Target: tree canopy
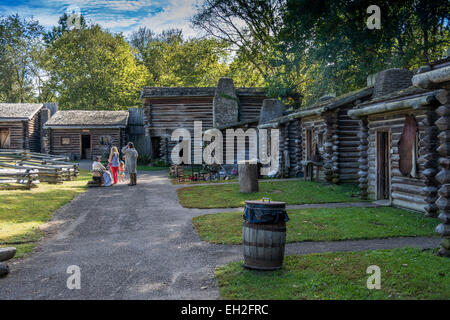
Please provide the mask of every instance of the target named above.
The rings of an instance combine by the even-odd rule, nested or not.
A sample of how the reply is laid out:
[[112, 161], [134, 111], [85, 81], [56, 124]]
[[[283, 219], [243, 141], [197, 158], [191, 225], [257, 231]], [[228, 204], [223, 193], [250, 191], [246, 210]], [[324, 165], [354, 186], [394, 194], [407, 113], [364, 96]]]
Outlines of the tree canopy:
[[377, 1], [381, 16], [381, 29], [369, 29], [366, 23], [370, 15], [366, 10], [373, 3], [368, 0], [314, 0], [202, 0], [191, 22], [202, 37], [185, 38], [181, 30], [171, 29], [158, 33], [144, 27], [132, 33], [127, 40], [122, 34], [114, 34], [88, 21], [81, 15], [77, 28], [73, 28], [66, 14], [61, 17], [57, 26], [47, 31], [32, 19], [23, 19], [18, 15], [0, 18], [0, 102], [58, 101], [63, 109], [122, 109], [140, 105], [139, 93], [143, 85], [158, 86], [215, 86], [219, 78], [225, 76], [232, 77], [236, 86], [253, 86], [266, 87], [269, 95], [291, 103], [303, 95], [303, 105], [314, 103], [321, 95], [333, 92], [337, 95], [366, 86], [367, 76], [391, 67], [414, 69], [439, 58], [450, 43], [449, 34], [450, 2], [445, 0], [406, 0], [399, 2], [384, 0]]
[[155, 86], [215, 86], [219, 78], [227, 73], [228, 67], [226, 61], [228, 57], [227, 44], [222, 41], [210, 38], [184, 40], [181, 30], [168, 30], [161, 33], [157, 34], [146, 28], [142, 28], [135, 32], [131, 36], [130, 44], [137, 50], [137, 56], [141, 63], [145, 65], [149, 73], [148, 85]]
[[36, 99], [35, 84], [41, 80], [41, 76], [38, 64], [38, 59], [42, 49], [40, 39], [42, 35], [43, 29], [36, 21], [23, 19], [18, 15], [14, 15], [7, 17], [0, 17], [0, 101], [17, 102], [34, 102]]
[[66, 31], [47, 48], [45, 60], [45, 67], [49, 72], [49, 87], [54, 90], [62, 107], [68, 109], [121, 109], [140, 105], [139, 93], [147, 78], [147, 69], [137, 63], [130, 46], [120, 34], [113, 35], [96, 25], [85, 28]]

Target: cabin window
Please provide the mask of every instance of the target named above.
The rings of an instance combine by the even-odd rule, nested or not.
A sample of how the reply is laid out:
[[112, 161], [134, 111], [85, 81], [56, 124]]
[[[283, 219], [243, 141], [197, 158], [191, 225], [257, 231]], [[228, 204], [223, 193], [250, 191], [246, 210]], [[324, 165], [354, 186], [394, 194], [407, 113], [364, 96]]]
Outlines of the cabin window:
[[70, 138], [66, 138], [64, 137], [62, 138], [61, 139], [61, 145], [70, 145], [71, 142]]
[[413, 116], [406, 116], [403, 128], [403, 131], [398, 144], [399, 160], [399, 169], [403, 176], [418, 177], [417, 167], [418, 151], [418, 129], [416, 121]]
[[0, 128], [0, 149], [6, 149], [10, 148], [10, 129], [8, 128]]
[[101, 136], [100, 139], [100, 144], [103, 145], [111, 145], [112, 143], [112, 137], [110, 136]]

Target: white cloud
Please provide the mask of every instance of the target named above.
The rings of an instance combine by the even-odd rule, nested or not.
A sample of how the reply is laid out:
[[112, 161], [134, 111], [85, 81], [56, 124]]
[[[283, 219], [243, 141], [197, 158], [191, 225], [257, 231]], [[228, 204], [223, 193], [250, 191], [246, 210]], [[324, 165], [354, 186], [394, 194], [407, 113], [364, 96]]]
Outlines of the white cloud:
[[199, 35], [199, 31], [193, 29], [190, 22], [190, 18], [195, 14], [196, 6], [201, 0], [86, 0], [40, 0], [38, 7], [22, 5], [17, 6], [7, 5], [0, 5], [0, 11], [4, 15], [9, 15], [17, 12], [22, 16], [28, 18], [32, 16], [41, 23], [44, 27], [49, 28], [56, 26], [61, 15], [66, 12], [70, 13], [71, 10], [79, 8], [88, 21], [99, 24], [103, 27], [115, 32], [120, 31], [127, 35], [141, 27], [147, 27], [158, 33], [164, 30], [176, 28], [182, 29], [185, 37], [194, 37]]
[[[138, 26], [133, 31], [141, 27], [146, 27], [158, 33], [164, 30], [171, 29], [182, 29], [185, 37], [193, 37], [198, 36], [198, 31], [193, 29], [189, 19], [195, 14], [196, 10], [195, 6], [198, 4], [199, 0], [169, 0], [167, 4], [163, 6], [162, 11], [138, 21]], [[126, 33], [127, 34], [131, 33], [131, 31]]]
[[2, 15], [8, 16], [17, 13], [23, 17], [29, 18], [32, 17], [45, 27], [51, 27], [57, 25], [59, 18], [62, 14], [49, 9], [35, 10], [31, 8], [24, 6], [12, 7], [0, 6], [0, 12], [2, 12]]

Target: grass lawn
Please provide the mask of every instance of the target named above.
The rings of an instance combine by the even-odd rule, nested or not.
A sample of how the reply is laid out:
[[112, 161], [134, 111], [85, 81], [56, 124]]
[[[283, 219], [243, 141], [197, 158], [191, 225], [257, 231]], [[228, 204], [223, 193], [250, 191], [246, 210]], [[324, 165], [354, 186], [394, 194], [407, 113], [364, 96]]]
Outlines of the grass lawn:
[[[324, 241], [379, 238], [406, 236], [436, 236], [434, 229], [439, 223], [439, 219], [427, 218], [422, 214], [390, 207], [366, 208], [355, 207], [353, 208], [312, 209], [289, 210], [288, 214], [290, 219], [287, 223], [287, 242], [316, 241]], [[202, 240], [219, 244], [242, 244], [242, 227], [243, 221], [242, 212], [230, 212], [204, 215], [193, 218], [193, 225]]]
[[252, 193], [239, 193], [239, 184], [230, 184], [207, 186], [197, 186], [182, 188], [177, 191], [179, 202], [183, 207], [192, 208], [228, 208], [242, 207], [245, 205], [244, 200], [258, 200], [264, 197], [270, 198], [274, 201], [282, 201], [288, 204], [323, 203], [336, 202], [350, 202], [361, 201], [358, 195], [359, 191], [356, 185], [331, 185], [307, 181], [296, 180], [294, 181], [285, 181], [259, 182], [259, 188], [260, 192]]
[[21, 257], [27, 253], [32, 251], [37, 241], [43, 236], [43, 232], [38, 228], [43, 224], [50, 220], [57, 209], [71, 201], [78, 194], [85, 191], [87, 182], [91, 177], [88, 171], [84, 170], [80, 170], [80, 175], [75, 181], [69, 181], [56, 185], [44, 183], [40, 184], [38, 188], [29, 190], [0, 190], [0, 247], [13, 246], [17, 248], [17, 252], [16, 257]]
[[[296, 255], [285, 257], [284, 266], [281, 270], [272, 272], [254, 271], [244, 269], [241, 262], [234, 262], [217, 269], [215, 274], [219, 284], [221, 298], [226, 299], [374, 299], [450, 299], [450, 259], [436, 256], [434, 250], [421, 251], [420, 249], [403, 248], [401, 249], [354, 252], [313, 254], [300, 256]], [[369, 265], [378, 265], [381, 270], [381, 290], [369, 290], [366, 285], [369, 275], [366, 271]]]
[[142, 165], [138, 165], [137, 168], [138, 171], [158, 171], [167, 170], [170, 168], [168, 167], [160, 167], [152, 166]]

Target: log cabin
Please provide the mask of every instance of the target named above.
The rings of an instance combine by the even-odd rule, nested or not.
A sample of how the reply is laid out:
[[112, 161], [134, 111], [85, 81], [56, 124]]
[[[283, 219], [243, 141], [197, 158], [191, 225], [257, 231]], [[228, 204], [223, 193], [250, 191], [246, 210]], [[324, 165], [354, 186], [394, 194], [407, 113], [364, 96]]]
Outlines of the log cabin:
[[97, 156], [103, 156], [107, 155], [111, 146], [122, 147], [127, 143], [126, 139], [127, 135], [127, 127], [129, 115], [129, 111], [80, 111], [72, 110], [70, 111], [59, 111], [44, 125], [45, 135], [44, 144], [46, 153], [69, 156], [72, 159], [92, 159]]
[[[261, 88], [235, 88], [232, 78], [220, 78], [217, 87], [144, 87], [141, 92], [141, 99], [143, 100], [144, 118], [146, 134], [151, 140], [153, 158], [159, 158], [167, 163], [171, 163], [171, 151], [178, 141], [171, 141], [172, 132], [176, 129], [181, 128], [187, 129], [193, 135], [194, 121], [201, 121], [203, 131], [216, 127], [225, 126], [229, 124], [251, 121], [258, 117], [263, 101], [266, 97], [265, 91]], [[193, 145], [191, 149], [193, 153], [200, 150], [201, 146]]]
[[297, 176], [302, 174], [312, 180], [314, 175], [316, 181], [324, 180], [334, 183], [352, 183], [357, 181], [357, 171], [359, 153], [357, 149], [359, 144], [358, 134], [359, 124], [357, 120], [353, 120], [348, 117], [347, 111], [354, 107], [356, 103], [370, 99], [373, 92], [373, 85], [362, 89], [336, 97], [329, 95], [323, 97], [314, 105], [301, 110], [271, 120], [263, 118], [257, 128], [280, 128], [280, 176]]
[[0, 149], [22, 149], [29, 150], [33, 152], [41, 152], [41, 144], [43, 125], [48, 119], [50, 116], [50, 110], [47, 109], [43, 103], [0, 103]]
[[[414, 73], [397, 69], [392, 69], [384, 73], [379, 85], [386, 88], [377, 91], [372, 100], [361, 104], [347, 113], [351, 118], [360, 120], [359, 185], [361, 192], [361, 197], [373, 200], [383, 200], [395, 206], [425, 212], [430, 216], [436, 216], [437, 208], [435, 203], [438, 183], [436, 179], [438, 154], [436, 150], [438, 142], [436, 138], [438, 131], [435, 123], [437, 119], [436, 108], [438, 104], [437, 97], [438, 91], [419, 88], [413, 86], [411, 80]], [[402, 81], [409, 86], [403, 89], [393, 91], [389, 89], [390, 83]]]
[[[447, 58], [437, 61], [419, 69], [419, 73], [413, 77], [413, 85], [427, 90], [434, 90], [439, 89], [440, 91], [436, 97], [439, 102], [436, 112], [438, 118], [433, 124], [437, 129], [433, 129], [433, 133], [438, 134], [429, 137], [434, 144], [438, 143], [437, 151], [439, 155], [439, 161], [430, 161], [427, 157], [427, 162], [428, 168], [432, 169], [433, 183], [424, 188], [427, 195], [427, 199], [434, 200], [438, 211], [434, 215], [438, 214], [438, 217], [441, 222], [436, 228], [436, 232], [443, 238], [438, 254], [446, 257], [450, 257], [450, 57], [447, 50]], [[437, 142], [436, 136], [439, 140]]]

